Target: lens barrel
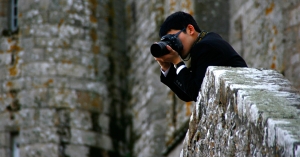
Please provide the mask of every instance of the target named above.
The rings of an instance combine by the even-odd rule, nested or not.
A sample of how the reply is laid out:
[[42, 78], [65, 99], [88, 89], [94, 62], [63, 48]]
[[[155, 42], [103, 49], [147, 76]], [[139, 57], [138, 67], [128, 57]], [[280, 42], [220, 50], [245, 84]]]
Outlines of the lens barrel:
[[151, 45], [150, 49], [151, 53], [154, 57], [160, 57], [169, 53], [168, 49], [165, 47], [168, 45], [167, 42], [164, 42], [160, 41], [162, 42], [158, 42], [156, 43]]

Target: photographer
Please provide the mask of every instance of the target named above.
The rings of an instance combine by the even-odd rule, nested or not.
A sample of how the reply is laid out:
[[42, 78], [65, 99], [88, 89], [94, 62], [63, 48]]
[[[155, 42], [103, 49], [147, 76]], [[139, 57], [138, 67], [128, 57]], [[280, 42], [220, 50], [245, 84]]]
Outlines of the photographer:
[[[151, 46], [151, 52], [155, 59], [161, 67], [161, 82], [168, 86], [178, 97], [184, 101], [197, 101], [197, 97], [207, 68], [210, 66], [220, 66], [243, 67], [248, 67], [244, 60], [232, 47], [232, 46], [222, 39], [220, 35], [210, 32], [201, 31], [193, 17], [187, 13], [179, 11], [168, 16], [161, 26], [159, 34], [161, 38], [161, 41], [156, 43]], [[182, 59], [187, 60], [191, 59], [191, 67], [188, 69]]]

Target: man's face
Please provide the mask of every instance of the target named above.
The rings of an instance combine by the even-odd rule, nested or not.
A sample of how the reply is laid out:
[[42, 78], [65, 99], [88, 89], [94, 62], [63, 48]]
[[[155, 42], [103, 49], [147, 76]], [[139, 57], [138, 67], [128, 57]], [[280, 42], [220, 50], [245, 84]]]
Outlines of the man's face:
[[[176, 30], [172, 29], [166, 34], [174, 34], [179, 33], [178, 37], [180, 41], [181, 41], [183, 46], [183, 50], [180, 52], [178, 52], [182, 58], [186, 58], [190, 49], [192, 44], [194, 43], [193, 38], [187, 33], [189, 32], [183, 32], [185, 31], [179, 32], [182, 30]], [[187, 29], [186, 31], [188, 31]]]

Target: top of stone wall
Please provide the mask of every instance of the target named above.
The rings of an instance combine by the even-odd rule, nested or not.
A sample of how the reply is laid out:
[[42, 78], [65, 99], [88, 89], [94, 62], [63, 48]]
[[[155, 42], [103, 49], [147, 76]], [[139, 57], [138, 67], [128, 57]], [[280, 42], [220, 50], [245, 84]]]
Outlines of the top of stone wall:
[[246, 68], [216, 67], [209, 67], [206, 73], [197, 102], [190, 119], [189, 129], [184, 141], [181, 156], [185, 156], [198, 155], [203, 156], [215, 154], [215, 155], [238, 156], [271, 156], [275, 155], [284, 156], [300, 156], [300, 94], [283, 75], [273, 70]]

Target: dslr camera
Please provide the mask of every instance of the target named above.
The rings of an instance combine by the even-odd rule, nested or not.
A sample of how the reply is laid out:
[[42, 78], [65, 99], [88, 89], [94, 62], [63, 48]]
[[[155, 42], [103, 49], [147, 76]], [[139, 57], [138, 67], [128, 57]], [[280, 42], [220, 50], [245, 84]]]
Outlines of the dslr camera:
[[179, 53], [183, 48], [183, 46], [181, 42], [178, 38], [178, 34], [179, 35], [181, 31], [177, 32], [179, 33], [173, 34], [168, 34], [162, 37], [160, 41], [151, 45], [150, 50], [152, 55], [157, 58], [167, 54], [170, 53], [168, 49], [165, 47], [168, 45], [177, 52]]

